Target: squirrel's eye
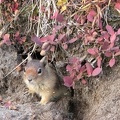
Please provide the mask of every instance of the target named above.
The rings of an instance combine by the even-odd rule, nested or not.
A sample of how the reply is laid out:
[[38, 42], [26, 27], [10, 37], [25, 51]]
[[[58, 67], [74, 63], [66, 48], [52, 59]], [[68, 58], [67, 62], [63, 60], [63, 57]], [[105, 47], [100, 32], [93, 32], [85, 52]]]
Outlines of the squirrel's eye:
[[37, 72], [38, 72], [39, 75], [42, 71], [40, 67]]

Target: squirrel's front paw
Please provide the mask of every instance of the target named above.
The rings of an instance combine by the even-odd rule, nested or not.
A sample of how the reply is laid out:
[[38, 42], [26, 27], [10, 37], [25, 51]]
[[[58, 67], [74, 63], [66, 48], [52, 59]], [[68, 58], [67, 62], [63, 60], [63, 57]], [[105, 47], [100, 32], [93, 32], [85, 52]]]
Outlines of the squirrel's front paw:
[[31, 96], [33, 97], [35, 92], [29, 89], [29, 94], [33, 95]]
[[46, 105], [49, 101], [46, 99], [41, 99], [40, 104], [42, 105]]

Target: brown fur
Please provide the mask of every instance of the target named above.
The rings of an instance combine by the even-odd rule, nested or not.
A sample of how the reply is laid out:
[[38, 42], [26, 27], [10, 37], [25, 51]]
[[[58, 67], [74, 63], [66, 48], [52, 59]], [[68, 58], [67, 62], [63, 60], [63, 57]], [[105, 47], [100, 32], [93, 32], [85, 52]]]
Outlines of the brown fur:
[[[24, 75], [23, 77], [24, 81], [29, 89], [30, 93], [35, 94], [33, 93], [37, 93], [41, 98], [40, 104], [45, 104], [49, 102], [54, 99], [57, 99], [69, 93], [67, 88], [63, 85], [62, 84], [60, 79], [61, 79], [58, 75], [55, 69], [50, 62], [49, 64], [46, 57], [43, 57], [40, 61], [38, 60], [32, 60], [28, 61], [27, 66], [26, 64]], [[41, 73], [38, 73], [38, 70], [41, 69]]]

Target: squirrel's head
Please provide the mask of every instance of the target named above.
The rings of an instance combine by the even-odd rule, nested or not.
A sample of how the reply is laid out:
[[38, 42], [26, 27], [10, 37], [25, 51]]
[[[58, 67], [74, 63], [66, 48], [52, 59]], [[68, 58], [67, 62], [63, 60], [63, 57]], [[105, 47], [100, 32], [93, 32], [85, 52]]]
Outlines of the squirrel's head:
[[33, 85], [37, 85], [41, 80], [42, 82], [42, 78], [43, 80], [46, 74], [46, 70], [45, 67], [48, 63], [47, 57], [44, 57], [40, 60], [33, 60], [35, 59], [32, 60], [29, 56], [29, 58], [24, 70], [24, 80], [27, 85], [31, 85], [29, 84]]

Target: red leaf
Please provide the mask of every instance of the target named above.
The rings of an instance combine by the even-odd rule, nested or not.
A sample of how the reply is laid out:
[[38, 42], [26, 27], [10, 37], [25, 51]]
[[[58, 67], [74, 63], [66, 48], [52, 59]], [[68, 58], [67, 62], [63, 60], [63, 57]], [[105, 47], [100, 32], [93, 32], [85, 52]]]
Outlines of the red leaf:
[[79, 60], [78, 61], [77, 57], [73, 57], [69, 59], [69, 62], [72, 63], [77, 63]]
[[111, 50], [116, 52], [120, 50], [118, 46], [111, 48]]
[[87, 82], [84, 78], [83, 80], [82, 78], [81, 83], [85, 85]]
[[97, 13], [93, 10], [91, 10], [87, 16], [87, 20], [91, 22], [93, 22], [94, 18], [96, 14]]
[[98, 48], [94, 47], [95, 52], [98, 53], [98, 51], [99, 53]]
[[63, 15], [59, 14], [58, 11], [56, 11], [51, 18], [54, 19], [55, 19], [59, 22], [63, 22], [64, 20]]
[[23, 44], [26, 40], [26, 36], [23, 37], [22, 36], [19, 42], [21, 44]]
[[78, 81], [80, 79], [81, 79], [83, 73], [81, 71], [77, 76]]
[[62, 29], [63, 26], [61, 25], [55, 25], [54, 28], [57, 32], [59, 30]]
[[109, 46], [110, 49], [114, 47], [114, 43], [111, 43]]
[[11, 45], [10, 36], [10, 34], [5, 34], [3, 37], [3, 43], [8, 44], [6, 45]]
[[111, 57], [112, 55], [112, 53], [107, 51], [107, 52], [104, 53], [106, 57]]
[[97, 40], [99, 44], [102, 40], [103, 42], [103, 37], [98, 37]]
[[92, 73], [92, 76], [96, 76], [100, 74], [102, 70], [103, 69], [98, 67], [94, 69]]
[[6, 102], [4, 106], [7, 108], [8, 108], [13, 104], [11, 103], [13, 102], [10, 101]]
[[50, 51], [54, 52], [55, 50], [55, 46], [52, 46], [50, 49]]
[[80, 21], [77, 22], [80, 23], [81, 25], [85, 25], [84, 24], [86, 20], [86, 16], [81, 16]]
[[63, 15], [59, 14], [58, 13], [56, 20], [59, 22], [63, 22], [64, 20], [64, 19]]
[[120, 55], [120, 51], [116, 52], [114, 56], [119, 56]]
[[93, 70], [93, 69], [91, 64], [89, 63], [84, 64], [86, 65], [87, 73], [89, 78], [92, 74]]
[[95, 16], [96, 14], [97, 13], [93, 10], [92, 10], [88, 13], [92, 16]]
[[56, 19], [57, 16], [59, 12], [57, 10], [53, 15], [52, 17], [51, 15], [51, 19]]
[[106, 41], [103, 43], [102, 50], [107, 50], [109, 47], [109, 43]]
[[3, 1], [4, 3], [4, 0], [0, 0], [0, 5]]
[[75, 63], [73, 66], [77, 73], [78, 71], [79, 73], [81, 66], [81, 64], [79, 63]]
[[92, 34], [93, 37], [96, 38], [98, 34], [95, 30]]
[[40, 40], [40, 42], [47, 42], [48, 41], [47, 37], [41, 37]]
[[18, 10], [18, 6], [19, 6], [18, 2], [15, 2], [12, 6], [12, 11], [16, 12], [14, 11]]
[[89, 36], [86, 37], [86, 40], [91, 42], [92, 41], [96, 40], [95, 39], [94, 37], [89, 35]]
[[89, 14], [87, 16], [87, 20], [91, 22], [93, 21], [94, 17]]
[[74, 38], [70, 40], [69, 39], [68, 43], [73, 43], [79, 38]]
[[109, 32], [106, 32], [102, 35], [105, 40], [108, 41], [108, 40], [110, 36], [108, 33]]
[[5, 34], [3, 37], [4, 40], [7, 41], [9, 40], [10, 34]]
[[116, 9], [120, 10], [120, 3], [119, 2], [115, 4], [115, 9]]
[[41, 11], [44, 12], [45, 12], [45, 8], [46, 10], [45, 6], [41, 6]]
[[92, 55], [96, 55], [96, 53], [94, 49], [95, 48], [91, 48], [87, 50], [88, 53]]
[[117, 35], [120, 35], [120, 27], [117, 32]]
[[39, 45], [41, 45], [42, 44], [39, 38], [40, 37], [34, 36], [31, 38], [32, 41]]
[[66, 43], [63, 43], [62, 45], [65, 51], [68, 47], [68, 45]]
[[51, 35], [46, 36], [48, 41], [53, 42], [53, 41], [55, 37], [55, 35], [53, 34]]
[[80, 18], [79, 17], [76, 13], [74, 16], [75, 21], [76, 20]]
[[113, 44], [116, 39], [116, 34], [115, 32], [112, 36], [111, 34], [110, 40], [111, 44], [112, 42]]
[[20, 32], [18, 31], [17, 31], [14, 36], [16, 37], [16, 38], [20, 36]]
[[76, 76], [76, 71], [74, 69], [70, 74], [70, 78], [74, 80], [74, 79]]
[[86, 71], [86, 66], [84, 65], [80, 68], [80, 72], [82, 72], [82, 73]]
[[110, 25], [106, 25], [106, 28], [109, 34], [112, 35], [114, 34], [114, 30], [113, 29]]
[[114, 66], [115, 62], [115, 58], [112, 58], [109, 62], [109, 66], [112, 67]]
[[76, 15], [75, 14], [74, 18], [76, 21], [76, 22], [80, 23], [81, 21], [80, 16]]
[[68, 87], [72, 87], [73, 85], [73, 81], [71, 77], [69, 76], [65, 76], [63, 77], [64, 83], [64, 85]]
[[59, 41], [63, 41], [65, 39], [66, 35], [64, 34], [59, 34], [58, 39]]
[[49, 50], [50, 46], [49, 42], [44, 42], [42, 45], [42, 50]]
[[73, 69], [73, 67], [69, 65], [67, 65], [66, 68], [67, 71], [71, 72]]

